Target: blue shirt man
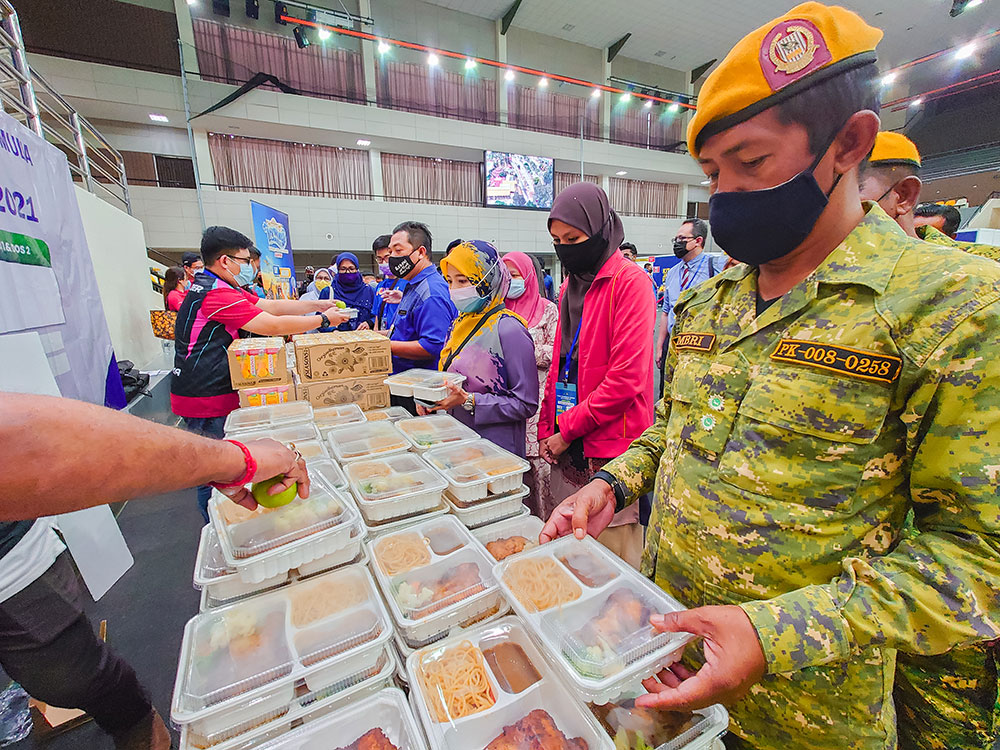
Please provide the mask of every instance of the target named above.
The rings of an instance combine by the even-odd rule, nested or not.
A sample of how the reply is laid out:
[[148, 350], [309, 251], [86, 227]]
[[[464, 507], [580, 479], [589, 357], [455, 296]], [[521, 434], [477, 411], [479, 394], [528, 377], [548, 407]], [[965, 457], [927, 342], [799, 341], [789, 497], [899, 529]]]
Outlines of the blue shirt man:
[[375, 257], [379, 272], [383, 277], [375, 289], [376, 296], [374, 309], [376, 330], [388, 330], [392, 327], [398, 303], [385, 302], [383, 293], [395, 290], [402, 292], [406, 289], [407, 281], [394, 277], [388, 264], [388, 260], [390, 253], [389, 245], [391, 240], [391, 235], [386, 234], [380, 236], [373, 241], [372, 250]]
[[390, 332], [394, 374], [417, 367], [437, 370], [441, 351], [447, 339], [453, 321], [458, 313], [451, 299], [447, 283], [430, 262], [431, 235], [428, 227], [420, 222], [408, 221], [397, 226], [391, 238], [388, 264], [392, 274], [407, 283], [398, 305]]

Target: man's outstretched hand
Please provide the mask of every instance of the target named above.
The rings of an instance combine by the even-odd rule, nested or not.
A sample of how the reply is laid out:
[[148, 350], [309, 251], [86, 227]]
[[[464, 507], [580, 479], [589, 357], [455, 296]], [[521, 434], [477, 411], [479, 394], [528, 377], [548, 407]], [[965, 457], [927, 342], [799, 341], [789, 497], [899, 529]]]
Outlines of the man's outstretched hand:
[[[257, 463], [257, 470], [253, 481], [258, 482], [283, 474], [285, 479], [274, 484], [268, 491], [268, 495], [276, 495], [297, 483], [299, 498], [308, 498], [310, 490], [310, 482], [304, 459], [298, 458], [295, 452], [280, 442], [270, 439], [260, 439], [246, 442], [246, 446]], [[257, 503], [247, 486], [226, 489], [222, 492], [234, 502], [252, 510], [256, 509]]]
[[610, 523], [615, 511], [615, 495], [609, 484], [601, 479], [595, 479], [562, 502], [555, 508], [540, 533], [539, 542], [544, 543], [572, 533], [579, 539], [583, 539], [588, 534], [596, 538]]

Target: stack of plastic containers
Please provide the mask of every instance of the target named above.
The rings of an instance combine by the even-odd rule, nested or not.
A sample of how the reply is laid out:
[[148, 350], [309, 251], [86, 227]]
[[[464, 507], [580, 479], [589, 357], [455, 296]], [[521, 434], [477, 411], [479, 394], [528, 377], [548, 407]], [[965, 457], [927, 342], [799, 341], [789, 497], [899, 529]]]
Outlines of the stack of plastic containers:
[[640, 680], [647, 678], [677, 660], [693, 636], [683, 633], [658, 633], [652, 629], [649, 619], [652, 614], [683, 610], [683, 606], [590, 537], [580, 540], [570, 536], [528, 550], [496, 564], [494, 572], [508, 600], [575, 691], [587, 701], [600, 704], [615, 700]]
[[448, 414], [435, 414], [400, 421], [395, 424], [405, 436], [415, 450], [422, 452], [439, 446], [462, 443], [480, 439], [477, 433]]
[[484, 439], [470, 442], [446, 445], [428, 450], [423, 457], [448, 480], [449, 489], [446, 498], [452, 511], [468, 528], [475, 528], [522, 513], [522, 499], [528, 495], [528, 488], [522, 484], [523, 473], [530, 469], [528, 462]]
[[473, 536], [497, 562], [510, 556], [538, 546], [538, 539], [544, 524], [538, 517], [531, 515], [523, 515], [493, 523], [471, 531]]
[[506, 606], [492, 573], [493, 562], [474, 541], [467, 530], [451, 516], [442, 516], [372, 539], [367, 546], [372, 568], [392, 615], [399, 636], [406, 647], [417, 648], [445, 637], [456, 627], [464, 627], [494, 615]]
[[[543, 657], [523, 622], [514, 617], [507, 617], [415, 652], [406, 660], [412, 702], [428, 736], [430, 746], [436, 750], [480, 750], [506, 737], [509, 742], [502, 747], [583, 747], [577, 740], [581, 740], [589, 750], [612, 750], [615, 746], [594, 717]], [[518, 737], [530, 738], [531, 744], [515, 744]]]
[[386, 378], [384, 382], [389, 388], [391, 395], [402, 397], [410, 397], [427, 404], [434, 404], [446, 398], [450, 392], [446, 383], [461, 387], [466, 381], [466, 376], [450, 372], [443, 372], [418, 368], [405, 371]]
[[318, 483], [313, 484], [309, 498], [296, 500], [288, 505], [273, 509], [259, 507], [253, 512], [233, 503], [221, 493], [215, 492], [209, 502], [209, 512], [219, 540], [226, 567], [235, 570], [244, 582], [258, 585], [290, 570], [323, 558], [339, 556], [346, 562], [357, 556], [366, 532], [353, 502], [345, 495]]
[[368, 531], [372, 533], [382, 533], [402, 525], [407, 525], [431, 514], [439, 515], [447, 512], [448, 508], [442, 497], [448, 483], [420, 457], [411, 453], [398, 453], [374, 459], [345, 464], [345, 471]]
[[387, 421], [377, 421], [345, 425], [327, 430], [326, 439], [334, 458], [343, 463], [406, 451], [410, 448], [406, 439], [393, 424]]
[[310, 403], [302, 401], [293, 401], [287, 403], [253, 407], [247, 407], [236, 409], [227, 416], [224, 427], [227, 434], [280, 427], [303, 422], [311, 422], [313, 418], [313, 410]]
[[366, 414], [368, 421], [382, 421], [387, 420], [391, 422], [396, 422], [402, 419], [408, 419], [413, 418], [412, 414], [404, 408], [400, 406], [392, 406], [385, 408], [371, 411]]
[[390, 680], [396, 667], [394, 653], [389, 644], [393, 627], [368, 571], [360, 566], [352, 566], [194, 617], [185, 627], [171, 710], [172, 720], [182, 728], [182, 747], [231, 747], [247, 733], [272, 735], [288, 730], [294, 722], [337, 703], [346, 691], [370, 680]]
[[345, 493], [349, 492], [349, 484], [343, 471], [337, 463], [329, 459], [321, 458], [306, 461], [307, 469], [311, 480], [321, 482], [327, 487]]
[[727, 710], [719, 704], [689, 712], [637, 708], [634, 704], [634, 698], [647, 692], [638, 682], [619, 699], [605, 705], [589, 704], [590, 709], [614, 743], [614, 748], [654, 748], [658, 750], [721, 750], [722, 744], [716, 741], [727, 731], [729, 719]]
[[366, 416], [358, 404], [343, 404], [326, 407], [314, 408], [314, 423], [320, 432], [324, 434], [330, 429], [342, 425], [366, 421]]

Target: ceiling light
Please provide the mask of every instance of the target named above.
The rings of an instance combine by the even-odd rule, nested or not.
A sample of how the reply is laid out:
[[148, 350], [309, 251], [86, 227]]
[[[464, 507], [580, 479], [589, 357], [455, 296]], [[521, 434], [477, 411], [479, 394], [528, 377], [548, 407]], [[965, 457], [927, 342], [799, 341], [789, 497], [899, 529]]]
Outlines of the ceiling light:
[[164, 115], [156, 113], [149, 113], [149, 119], [152, 121], [165, 123], [169, 122], [168, 117]]
[[629, 92], [625, 92], [621, 95], [620, 100], [622, 103], [626, 102], [631, 98], [631, 94]]
[[367, 147], [371, 145], [371, 141], [367, 139], [358, 139], [356, 142], [358, 146]]
[[651, 109], [653, 105], [653, 101], [651, 99], [647, 99], [644, 105], [645, 109]]
[[505, 80], [509, 82], [509, 81], [513, 81], [515, 78], [515, 73], [511, 70], [508, 69], [505, 73]]
[[923, 98], [918, 98], [912, 101], [911, 101], [909, 106], [916, 107], [914, 106], [919, 106], [923, 104]]
[[197, 4], [197, 0], [187, 0], [187, 4], [190, 6], [194, 6]]
[[433, 53], [429, 53], [427, 57], [427, 64], [432, 67], [436, 67], [439, 63], [439, 59], [437, 55]]
[[984, 0], [971, 0], [966, 4], [966, 9], [976, 7], [982, 4]]
[[538, 82], [538, 86], [541, 88], [546, 88], [548, 85], [548, 79], [544, 77], [541, 77]]
[[959, 59], [965, 59], [969, 57], [974, 53], [976, 46], [973, 41], [958, 48], [954, 56]]
[[377, 47], [378, 52], [383, 55], [390, 51], [390, 45], [385, 42], [380, 40]]
[[677, 113], [680, 109], [680, 104], [676, 102], [672, 102], [668, 107], [668, 111], [671, 113]]
[[627, 171], [623, 170], [622, 170], [615, 172], [616, 176], [622, 176], [627, 175]]
[[321, 41], [325, 41], [329, 39], [332, 35], [332, 34], [329, 30], [324, 28], [320, 28], [317, 33], [318, 37]]
[[894, 72], [890, 72], [882, 77], [881, 82], [881, 86], [887, 86], [892, 84], [896, 81], [898, 73]]
[[596, 99], [600, 97], [601, 95], [601, 91], [599, 88], [595, 88], [592, 92], [591, 97]]
[[476, 66], [476, 62], [470, 58], [471, 59], [466, 59], [465, 64], [465, 69], [467, 70], [471, 70], [475, 68]]

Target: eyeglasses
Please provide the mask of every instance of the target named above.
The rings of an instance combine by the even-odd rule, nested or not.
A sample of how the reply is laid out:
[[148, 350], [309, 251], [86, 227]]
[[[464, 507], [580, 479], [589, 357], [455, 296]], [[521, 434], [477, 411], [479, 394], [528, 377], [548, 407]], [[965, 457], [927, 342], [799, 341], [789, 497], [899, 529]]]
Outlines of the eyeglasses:
[[674, 241], [686, 241], [684, 242], [690, 241], [696, 239], [695, 237], [691, 236], [681, 236], [677, 235], [679, 236], [675, 236]]
[[251, 262], [252, 259], [251, 256], [244, 257], [240, 257], [227, 254], [225, 256], [237, 261], [242, 264]]
[[351, 266], [343, 268], [338, 269], [339, 274], [340, 273], [355, 273], [359, 270], [355, 267], [349, 267]]

